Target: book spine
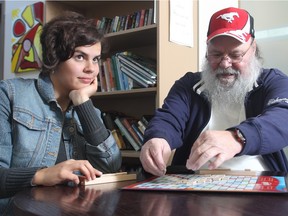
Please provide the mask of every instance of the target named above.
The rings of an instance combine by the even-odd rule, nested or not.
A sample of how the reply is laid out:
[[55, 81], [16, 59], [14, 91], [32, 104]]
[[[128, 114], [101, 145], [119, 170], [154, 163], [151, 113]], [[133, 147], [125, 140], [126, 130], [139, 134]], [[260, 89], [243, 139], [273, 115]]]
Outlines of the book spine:
[[140, 72], [141, 72], [142, 75], [146, 77], [152, 81], [156, 81], [156, 74], [151, 70], [143, 65], [139, 63], [135, 60], [124, 54], [120, 53], [116, 54], [116, 55], [121, 61], [126, 63], [128, 65]]
[[149, 122], [143, 115], [140, 120], [142, 121], [146, 128], [148, 126]]
[[121, 122], [119, 118], [117, 116], [114, 121], [118, 127], [121, 132], [122, 132], [129, 142], [133, 147], [136, 151], [140, 150], [140, 147], [129, 133], [128, 131]]
[[[136, 65], [142, 69], [152, 77], [150, 78], [155, 78], [157, 77], [156, 70], [156, 62], [154, 63], [151, 62], [151, 58], [150, 60], [146, 59], [143, 57], [135, 55], [130, 52], [130, 54], [126, 55], [123, 52], [123, 56], [127, 58], [128, 60], [133, 62]], [[152, 71], [151, 67], [155, 68]]]
[[105, 125], [107, 129], [111, 130], [111, 131], [115, 129], [114, 123], [110, 114], [105, 112], [102, 112], [102, 117], [104, 124]]
[[115, 82], [115, 89], [117, 90], [121, 90], [124, 88], [120, 85], [122, 84], [121, 81], [120, 79], [119, 81], [119, 76], [117, 66], [115, 60], [115, 56], [113, 55], [112, 54], [111, 59], [112, 69]]
[[101, 90], [101, 92], [105, 92], [107, 91], [107, 87], [106, 82], [104, 69], [103, 64], [103, 60], [100, 60], [99, 63], [99, 75]]
[[116, 87], [115, 89], [116, 84], [115, 83], [115, 79], [112, 65], [111, 58], [107, 58], [107, 68], [109, 76], [110, 88], [111, 86], [111, 91], [115, 91]]
[[112, 28], [112, 32], [116, 32], [117, 30], [117, 28], [119, 20], [119, 16], [115, 16], [114, 19], [113, 27]]
[[138, 123], [138, 127], [139, 129], [142, 133], [143, 135], [145, 133], [146, 127], [140, 119], [137, 123]]
[[118, 149], [125, 149], [126, 147], [124, 142], [121, 136], [117, 131], [117, 129], [116, 131], [115, 129], [111, 131], [112, 134], [114, 138], [116, 143], [118, 144], [116, 145], [120, 148]]
[[150, 86], [134, 72], [130, 69], [127, 67], [124, 66], [124, 65], [120, 67], [121, 71], [131, 78], [132, 79], [134, 80], [143, 87], [144, 87], [146, 88]]
[[107, 65], [107, 61], [105, 61], [107, 60], [103, 61], [103, 66], [105, 77], [106, 84], [107, 88], [108, 93], [109, 92], [111, 91], [110, 76]]
[[156, 78], [152, 78], [154, 77], [150, 75], [149, 74], [146, 70], [143, 70], [144, 66], [139, 67], [135, 61], [133, 60], [128, 59], [128, 56], [125, 55], [126, 52], [122, 53], [118, 53], [115, 55], [117, 60], [120, 65], [120, 70], [128, 76], [133, 79], [137, 82], [143, 87], [155, 86], [157, 81], [156, 82]]
[[119, 81], [119, 82], [121, 86], [121, 90], [127, 90], [128, 88], [128, 82], [127, 77], [123, 72], [122, 74], [122, 70], [120, 68], [120, 63], [121, 65], [119, 58], [118, 60], [117, 56], [115, 56], [115, 62], [117, 70]]
[[141, 146], [143, 144], [144, 138], [143, 134], [142, 133], [137, 126], [136, 122], [135, 124], [134, 122], [131, 126], [139, 138], [141, 142]]
[[145, 9], [141, 9], [140, 14], [139, 27], [145, 26], [144, 25], [145, 13]]
[[138, 68], [133, 67], [133, 65], [126, 64], [124, 61], [123, 63], [120, 59], [121, 65], [121, 67], [125, 67], [127, 69], [125, 70], [130, 70], [132, 74], [136, 74], [134, 75], [138, 77], [138, 78], [142, 80], [149, 85], [154, 86], [156, 84], [156, 80], [150, 78], [141, 72], [141, 70], [136, 69]]
[[120, 150], [121, 149], [125, 149], [126, 147], [121, 135], [120, 134], [110, 114], [111, 113], [102, 112], [102, 117], [104, 124], [108, 130], [110, 130]]
[[126, 118], [122, 118], [121, 121], [124, 126], [128, 131], [140, 147], [141, 145], [142, 147], [142, 143], [141, 141], [134, 130], [133, 130], [132, 126]]
[[154, 23], [153, 19], [154, 9], [153, 8], [149, 8], [148, 17], [147, 25], [150, 25]]
[[125, 26], [127, 17], [126, 16], [122, 16], [120, 23], [119, 31], [125, 30]]
[[148, 21], [149, 9], [145, 9], [144, 20], [144, 25], [145, 27], [148, 23]]
[[141, 11], [136, 11], [135, 14], [136, 18], [135, 19], [135, 23], [134, 28], [136, 28], [141, 27], [138, 25], [140, 25]]
[[122, 72], [120, 69], [120, 62], [119, 64], [118, 60], [114, 54], [111, 58], [114, 65], [115, 71], [116, 81], [118, 84], [119, 91], [120, 90], [125, 90], [124, 85], [123, 79]]

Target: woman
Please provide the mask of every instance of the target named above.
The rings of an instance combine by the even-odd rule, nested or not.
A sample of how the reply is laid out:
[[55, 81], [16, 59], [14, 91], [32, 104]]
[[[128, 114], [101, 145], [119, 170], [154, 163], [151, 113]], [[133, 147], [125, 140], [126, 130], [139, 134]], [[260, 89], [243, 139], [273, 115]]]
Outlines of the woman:
[[99, 72], [98, 62], [101, 56], [101, 50], [104, 36], [97, 30], [93, 20], [88, 19], [79, 14], [72, 12], [67, 12], [62, 17], [57, 17], [46, 24], [43, 28], [40, 40], [42, 47], [43, 65], [38, 79], [25, 79], [17, 78], [0, 82], [0, 150], [0, 195], [18, 191], [26, 187], [39, 185], [50, 186], [67, 182], [79, 183], [78, 174], [84, 175], [88, 180], [107, 172], [117, 172], [121, 165], [121, 155], [116, 143], [111, 134], [104, 126], [100, 117], [100, 111], [94, 107], [90, 98], [97, 90], [97, 76]]

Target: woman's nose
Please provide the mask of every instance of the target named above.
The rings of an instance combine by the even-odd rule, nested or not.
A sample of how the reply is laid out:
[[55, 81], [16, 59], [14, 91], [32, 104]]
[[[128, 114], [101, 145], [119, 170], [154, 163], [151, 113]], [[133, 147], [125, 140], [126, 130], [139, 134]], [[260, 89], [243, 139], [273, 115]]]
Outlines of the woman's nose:
[[84, 69], [84, 72], [88, 73], [92, 73], [95, 72], [96, 68], [98, 68], [98, 64], [96, 64], [92, 61], [87, 61]]

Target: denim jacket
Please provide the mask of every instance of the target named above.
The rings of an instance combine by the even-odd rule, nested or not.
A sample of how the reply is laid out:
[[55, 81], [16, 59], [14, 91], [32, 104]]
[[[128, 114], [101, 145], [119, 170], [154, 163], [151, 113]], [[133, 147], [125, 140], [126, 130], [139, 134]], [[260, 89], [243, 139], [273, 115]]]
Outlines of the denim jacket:
[[[40, 75], [38, 79], [25, 79], [19, 78], [8, 80], [0, 81], [0, 150], [0, 168], [41, 167], [55, 165], [62, 136], [64, 141], [67, 158], [80, 159], [89, 160], [92, 165], [103, 172], [114, 172], [118, 171], [121, 165], [121, 157], [119, 149], [113, 137], [110, 132], [108, 138], [98, 145], [94, 145], [86, 141], [84, 137], [82, 127], [76, 112], [72, 106], [64, 115], [55, 98], [54, 93], [53, 86], [49, 77], [45, 77]], [[101, 114], [99, 110], [95, 108], [95, 111], [100, 119]]]

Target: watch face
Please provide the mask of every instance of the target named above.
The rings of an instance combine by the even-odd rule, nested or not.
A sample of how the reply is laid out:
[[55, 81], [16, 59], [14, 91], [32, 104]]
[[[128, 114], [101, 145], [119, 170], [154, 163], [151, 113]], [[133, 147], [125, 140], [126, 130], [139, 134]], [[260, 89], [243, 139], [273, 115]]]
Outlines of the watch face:
[[241, 130], [236, 129], [236, 133], [239, 139], [240, 139], [244, 144], [246, 140], [243, 135], [240, 131]]

